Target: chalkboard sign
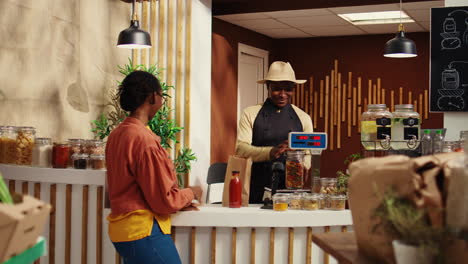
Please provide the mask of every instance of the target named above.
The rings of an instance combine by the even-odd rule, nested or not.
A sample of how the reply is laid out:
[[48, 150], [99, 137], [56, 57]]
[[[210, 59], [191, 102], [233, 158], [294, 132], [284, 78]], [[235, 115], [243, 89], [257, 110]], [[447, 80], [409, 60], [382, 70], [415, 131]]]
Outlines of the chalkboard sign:
[[468, 7], [451, 7], [447, 8], [431, 8], [431, 58], [430, 62], [431, 66], [430, 79], [430, 112], [464, 112], [468, 111]]

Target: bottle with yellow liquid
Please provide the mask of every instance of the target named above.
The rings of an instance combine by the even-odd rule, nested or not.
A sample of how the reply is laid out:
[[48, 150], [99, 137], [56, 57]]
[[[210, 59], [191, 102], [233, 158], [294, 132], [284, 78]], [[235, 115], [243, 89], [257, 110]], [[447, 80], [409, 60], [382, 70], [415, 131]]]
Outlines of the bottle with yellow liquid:
[[388, 141], [388, 145], [390, 143], [391, 133], [391, 122], [392, 114], [387, 109], [386, 104], [368, 104], [368, 110], [361, 115], [361, 142], [363, 146], [366, 150], [381, 150], [388, 149], [384, 142]]

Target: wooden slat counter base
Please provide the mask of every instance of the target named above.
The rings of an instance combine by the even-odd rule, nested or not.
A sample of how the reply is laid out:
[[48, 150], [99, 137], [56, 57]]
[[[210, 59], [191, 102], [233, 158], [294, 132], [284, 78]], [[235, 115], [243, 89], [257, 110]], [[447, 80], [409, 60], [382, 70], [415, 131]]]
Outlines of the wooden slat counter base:
[[[175, 243], [181, 257], [182, 263], [194, 263], [198, 264], [213, 263], [247, 263], [302, 264], [307, 263], [316, 264], [325, 263], [325, 253], [316, 245], [312, 241], [312, 237], [318, 234], [326, 232], [342, 232], [342, 227], [352, 230], [352, 221], [350, 211], [342, 211], [320, 210], [315, 211], [295, 210], [290, 210], [283, 212], [278, 212], [270, 210], [261, 210], [259, 205], [253, 205], [236, 209], [226, 208], [219, 205], [206, 205], [199, 207], [200, 211], [186, 211], [175, 214], [172, 218], [172, 223], [178, 238]], [[193, 227], [196, 227], [196, 240], [190, 239], [193, 235]], [[329, 257], [329, 264], [336, 264], [335, 258]], [[193, 249], [197, 253], [193, 259], [190, 253]]]
[[359, 253], [355, 237], [354, 232], [348, 233], [327, 233], [314, 235], [312, 239], [314, 243], [315, 243], [326, 252], [335, 258], [341, 264], [367, 264], [376, 263], [376, 262], [366, 258], [366, 257]]

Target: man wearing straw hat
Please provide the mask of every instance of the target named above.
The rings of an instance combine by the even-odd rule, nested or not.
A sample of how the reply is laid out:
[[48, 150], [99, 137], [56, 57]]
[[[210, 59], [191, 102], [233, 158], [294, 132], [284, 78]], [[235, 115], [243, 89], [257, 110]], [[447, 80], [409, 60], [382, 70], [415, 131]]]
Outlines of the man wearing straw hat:
[[[294, 71], [288, 62], [276, 61], [270, 65], [269, 70], [265, 79], [257, 81], [258, 83], [267, 85], [268, 91], [268, 97], [263, 104], [248, 107], [244, 110], [240, 119], [237, 133], [236, 154], [243, 157], [251, 157], [253, 162], [251, 177], [249, 203], [262, 203], [264, 194], [264, 187], [271, 187], [271, 181], [272, 171], [271, 166], [274, 161], [285, 161], [285, 153], [289, 150], [287, 141], [289, 132], [313, 132], [312, 122], [310, 116], [290, 102], [296, 84], [303, 84], [307, 80], [296, 80]], [[285, 178], [279, 180], [278, 189], [285, 188]], [[310, 155], [306, 155], [306, 167], [310, 168]]]

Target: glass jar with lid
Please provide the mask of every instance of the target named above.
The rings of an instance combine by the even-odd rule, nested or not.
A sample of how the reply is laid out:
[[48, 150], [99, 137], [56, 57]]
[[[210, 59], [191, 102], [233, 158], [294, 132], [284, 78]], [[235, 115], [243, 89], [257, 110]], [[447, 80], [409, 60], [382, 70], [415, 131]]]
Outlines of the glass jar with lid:
[[329, 200], [330, 198], [330, 206], [326, 209], [337, 210], [345, 210], [347, 197], [346, 195], [330, 195]]
[[43, 167], [51, 167], [52, 161], [52, 143], [51, 138], [36, 138], [32, 156], [32, 166]]
[[464, 152], [464, 146], [466, 141], [467, 143], [468, 139], [468, 130], [464, 130], [466, 131], [460, 131], [460, 140], [459, 138], [460, 143], [459, 148], [454, 151], [458, 152]]
[[85, 152], [86, 148], [86, 141], [83, 139], [68, 139], [68, 142], [70, 146], [69, 157], [69, 167], [73, 167], [73, 163], [72, 158], [73, 154], [77, 153], [80, 154]]
[[315, 177], [315, 175], [312, 179], [312, 193], [320, 193], [321, 185], [321, 178], [319, 177]]
[[402, 150], [415, 149], [419, 145], [420, 125], [420, 114], [414, 111], [414, 106], [411, 104], [400, 104], [395, 106], [395, 111], [391, 114], [393, 115], [392, 119], [391, 136], [391, 147], [396, 150]]
[[281, 193], [275, 193], [277, 194], [273, 195], [273, 210], [276, 211], [286, 211], [288, 208], [289, 200], [290, 196], [289, 194]]
[[106, 168], [105, 155], [99, 154], [91, 154], [89, 160], [89, 166], [91, 169], [95, 169], [97, 170]]
[[2, 162], [6, 164], [14, 164], [16, 159], [16, 142], [17, 132], [16, 127], [10, 126], [6, 126], [2, 128], [2, 131], [0, 141], [0, 156], [2, 156]]
[[287, 151], [286, 166], [286, 175], [285, 184], [287, 189], [302, 189], [304, 184], [304, 161], [305, 151], [300, 150]]
[[32, 165], [32, 153], [34, 146], [35, 137], [36, 129], [33, 127], [17, 127], [16, 148], [16, 155], [15, 164], [20, 165]]
[[316, 210], [320, 209], [320, 200], [321, 196], [320, 194], [312, 193], [308, 193], [304, 195], [303, 200], [303, 209], [306, 210]]
[[70, 146], [68, 142], [57, 142], [53, 144], [52, 157], [52, 167], [55, 168], [66, 168], [68, 167], [69, 159]]
[[391, 121], [392, 115], [387, 109], [386, 104], [368, 104], [368, 110], [361, 115], [361, 143], [366, 150], [382, 150], [390, 148], [391, 130]]
[[303, 197], [304, 194], [302, 193], [291, 193], [289, 199], [289, 209], [294, 210], [298, 210], [302, 209]]
[[328, 194], [328, 195], [337, 193], [337, 179], [335, 178], [322, 178], [320, 179], [321, 183], [320, 192], [322, 194]]
[[73, 168], [78, 169], [87, 169], [88, 167], [88, 163], [89, 155], [88, 155], [84, 153], [74, 153], [72, 157], [73, 164]]
[[103, 141], [101, 140], [86, 140], [86, 144], [85, 153], [89, 155], [96, 154], [105, 154], [105, 146]]

